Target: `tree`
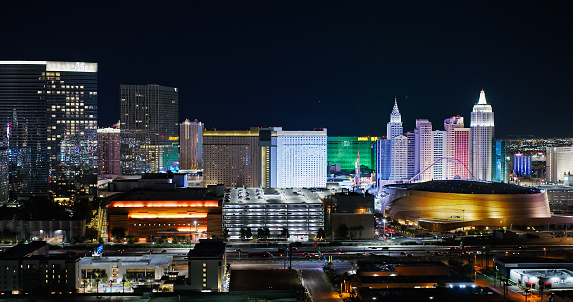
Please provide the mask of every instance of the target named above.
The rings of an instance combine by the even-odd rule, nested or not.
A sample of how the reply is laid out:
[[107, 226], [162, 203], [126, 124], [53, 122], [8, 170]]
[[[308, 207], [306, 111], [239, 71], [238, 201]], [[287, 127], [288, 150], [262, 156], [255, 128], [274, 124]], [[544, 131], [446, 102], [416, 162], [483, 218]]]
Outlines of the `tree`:
[[125, 237], [125, 229], [124, 231], [123, 227], [116, 227], [111, 230], [111, 235], [116, 239], [114, 240], [118, 241]]
[[249, 239], [253, 237], [252, 229], [250, 228], [246, 228], [245, 236], [248, 240]]
[[257, 235], [258, 239], [262, 240], [266, 240], [270, 235], [270, 230], [267, 228], [260, 228], [258, 229], [257, 230]]
[[229, 239], [229, 230], [228, 228], [224, 228], [222, 234], [223, 239], [226, 241]]
[[288, 228], [283, 227], [283, 229], [281, 231], [281, 237], [284, 237], [282, 238], [288, 239], [289, 235], [289, 231]]
[[319, 228], [317, 232], [317, 236], [316, 236], [318, 240], [322, 240], [325, 239], [326, 235], [324, 230], [322, 229], [324, 228]]
[[336, 232], [336, 236], [340, 239], [346, 239], [349, 233], [349, 230], [346, 224], [340, 224], [337, 228], [335, 234]]
[[364, 227], [361, 225], [357, 225], [359, 226], [355, 226], [348, 228], [348, 229], [350, 233], [351, 241], [356, 236], [355, 232], [359, 231], [359, 238], [361, 238], [362, 232], [363, 229], [364, 231]]

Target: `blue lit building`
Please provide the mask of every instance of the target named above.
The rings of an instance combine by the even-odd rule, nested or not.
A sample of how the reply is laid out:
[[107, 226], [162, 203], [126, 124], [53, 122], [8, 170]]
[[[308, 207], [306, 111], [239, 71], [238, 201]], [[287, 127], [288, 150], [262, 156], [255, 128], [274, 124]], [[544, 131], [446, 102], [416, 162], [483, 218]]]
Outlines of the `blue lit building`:
[[508, 182], [509, 178], [508, 159], [507, 154], [507, 150], [505, 141], [499, 140], [494, 140], [492, 146], [492, 155], [493, 153], [492, 160], [492, 181], [497, 182]]
[[513, 173], [517, 176], [527, 176], [531, 175], [531, 156], [529, 156], [519, 153], [517, 153], [513, 155]]

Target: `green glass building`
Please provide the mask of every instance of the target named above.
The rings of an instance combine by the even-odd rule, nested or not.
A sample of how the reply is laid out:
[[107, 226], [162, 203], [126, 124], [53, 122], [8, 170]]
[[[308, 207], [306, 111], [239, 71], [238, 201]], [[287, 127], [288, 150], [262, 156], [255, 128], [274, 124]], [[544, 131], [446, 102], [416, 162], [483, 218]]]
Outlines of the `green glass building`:
[[360, 153], [360, 162], [361, 166], [365, 166], [372, 170], [376, 170], [376, 141], [383, 138], [381, 137], [328, 137], [327, 152], [327, 161], [332, 165], [340, 164], [341, 171], [354, 171], [358, 152]]

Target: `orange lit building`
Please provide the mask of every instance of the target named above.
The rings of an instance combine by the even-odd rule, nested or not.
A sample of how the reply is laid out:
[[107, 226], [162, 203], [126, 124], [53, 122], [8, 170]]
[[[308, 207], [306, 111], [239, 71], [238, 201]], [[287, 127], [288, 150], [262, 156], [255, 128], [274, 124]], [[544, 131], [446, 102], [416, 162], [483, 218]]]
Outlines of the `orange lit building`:
[[216, 196], [208, 193], [208, 189], [198, 188], [187, 188], [183, 189], [163, 190], [151, 190], [135, 189], [112, 197], [107, 206], [108, 232], [110, 241], [115, 228], [122, 228], [127, 236], [132, 236], [141, 242], [164, 236], [171, 238], [178, 236], [191, 237], [192, 242], [198, 242], [198, 239], [205, 239], [214, 237], [221, 238], [222, 212], [220, 202]]

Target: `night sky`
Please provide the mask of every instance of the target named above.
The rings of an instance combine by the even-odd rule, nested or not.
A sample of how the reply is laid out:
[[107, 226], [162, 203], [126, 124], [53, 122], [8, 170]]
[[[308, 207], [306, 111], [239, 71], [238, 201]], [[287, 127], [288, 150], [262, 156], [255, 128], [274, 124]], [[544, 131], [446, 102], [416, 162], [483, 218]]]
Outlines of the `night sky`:
[[495, 113], [496, 137], [506, 138], [512, 135], [533, 135], [543, 137], [571, 137], [573, 66], [573, 1], [271, 1], [258, 2], [248, 1], [161, 1], [105, 2], [110, 5], [78, 5], [74, 2], [46, 1], [1, 1], [0, 6], [0, 60], [52, 60], [98, 62], [99, 127], [107, 127], [119, 120], [119, 84], [152, 84], [180, 87], [180, 121], [198, 119], [208, 127], [223, 130], [245, 130], [252, 126], [281, 126], [286, 130], [311, 130], [318, 127], [326, 127], [330, 136], [377, 136], [386, 134], [386, 126], [396, 95], [406, 130], [413, 130], [416, 118], [429, 118], [435, 129], [443, 129], [443, 119], [453, 115], [462, 115], [468, 127], [470, 113], [482, 87]]

